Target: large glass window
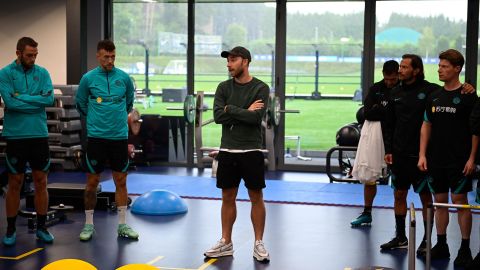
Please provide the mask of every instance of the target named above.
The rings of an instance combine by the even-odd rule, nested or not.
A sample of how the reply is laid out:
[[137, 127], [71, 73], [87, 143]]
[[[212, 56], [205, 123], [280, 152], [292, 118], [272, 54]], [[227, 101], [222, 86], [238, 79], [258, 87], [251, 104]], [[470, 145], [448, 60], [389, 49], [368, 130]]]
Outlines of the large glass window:
[[[183, 120], [183, 102], [187, 93], [186, 82], [187, 3], [147, 2], [131, 1], [131, 3], [117, 2], [113, 3], [113, 36], [116, 46], [116, 66], [129, 74], [136, 84], [136, 91], [134, 107], [141, 113], [143, 119], [139, 133], [135, 134], [133, 130], [129, 138], [136, 148], [142, 150], [142, 154], [137, 154], [134, 161], [141, 163], [153, 161], [181, 163], [186, 163], [186, 132]], [[182, 108], [179, 110], [168, 110], [169, 107]]]
[[336, 145], [336, 132], [342, 126], [355, 121], [355, 114], [361, 101], [353, 100], [355, 93], [361, 91], [361, 75], [364, 23], [364, 1], [351, 1], [341, 2], [337, 1], [323, 2], [287, 2], [287, 20], [286, 93], [285, 109], [300, 109], [300, 114], [286, 114], [285, 143], [285, 164], [294, 164], [298, 163], [318, 165], [318, 163], [299, 159], [297, 155], [309, 157], [319, 157], [321, 151], [327, 150]]
[[381, 67], [386, 60], [393, 59], [400, 61], [403, 54], [408, 53], [416, 54], [423, 57], [426, 79], [431, 82], [439, 83], [437, 70], [438, 68], [438, 56], [440, 52], [450, 48], [458, 50], [465, 56], [467, 7], [467, 0], [426, 0], [422, 1], [377, 1], [377, 15], [375, 52], [376, 56], [375, 61], [375, 82], [382, 79]]
[[125, 3], [119, 2], [113, 4], [113, 17], [114, 21], [113, 34], [116, 45], [116, 66], [127, 72], [135, 80], [137, 92], [135, 107], [145, 114], [176, 115], [184, 115], [181, 111], [167, 110], [167, 107], [182, 107], [184, 97], [186, 93], [186, 53], [187, 31], [187, 3], [165, 3], [159, 2], [139, 3]]
[[[203, 91], [205, 96], [204, 103], [207, 108], [213, 109], [213, 96], [219, 83], [229, 79], [228, 71], [226, 65], [226, 59], [220, 57], [220, 51], [228, 50], [236, 46], [243, 46], [249, 49], [252, 55], [252, 61], [249, 68], [251, 75], [260, 79], [271, 86], [272, 78], [272, 57], [275, 40], [275, 4], [255, 3], [197, 3], [195, 9], [195, 92]], [[202, 127], [203, 147], [216, 147], [220, 146], [221, 126], [213, 123]], [[209, 110], [203, 113], [203, 121], [213, 118], [213, 112]]]

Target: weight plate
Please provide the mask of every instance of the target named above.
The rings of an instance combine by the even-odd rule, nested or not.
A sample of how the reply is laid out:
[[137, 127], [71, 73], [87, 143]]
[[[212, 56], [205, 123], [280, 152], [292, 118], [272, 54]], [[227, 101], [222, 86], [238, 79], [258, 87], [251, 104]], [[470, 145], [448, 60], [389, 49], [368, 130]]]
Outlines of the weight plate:
[[188, 95], [185, 97], [184, 106], [184, 117], [187, 122], [191, 124], [193, 124], [195, 119], [196, 110], [196, 106], [195, 99], [193, 95]]

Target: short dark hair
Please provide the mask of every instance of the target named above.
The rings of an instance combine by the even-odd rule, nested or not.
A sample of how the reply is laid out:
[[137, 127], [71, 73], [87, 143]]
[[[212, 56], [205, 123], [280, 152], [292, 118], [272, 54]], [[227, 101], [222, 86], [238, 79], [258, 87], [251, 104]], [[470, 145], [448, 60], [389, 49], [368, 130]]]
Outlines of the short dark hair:
[[449, 49], [445, 51], [444, 51], [439, 54], [439, 59], [442, 60], [446, 60], [450, 62], [454, 67], [458, 66], [462, 69], [465, 62], [463, 55], [458, 51], [453, 49]]
[[106, 51], [111, 52], [115, 50], [115, 46], [113, 42], [113, 41], [106, 39], [98, 42], [97, 47], [97, 52], [103, 49]]
[[423, 62], [421, 57], [417, 55], [413, 54], [404, 54], [402, 57], [402, 59], [410, 59], [411, 61], [411, 65], [413, 69], [418, 69], [421, 71], [417, 74], [416, 79], [419, 80], [423, 80], [425, 79]]
[[39, 45], [38, 44], [36, 41], [29, 37], [23, 37], [18, 40], [16, 48], [18, 51], [22, 51], [24, 50], [26, 46], [30, 46], [35, 48]]
[[382, 72], [387, 75], [397, 74], [399, 69], [399, 64], [397, 61], [393, 60], [387, 60], [383, 65], [383, 67]]

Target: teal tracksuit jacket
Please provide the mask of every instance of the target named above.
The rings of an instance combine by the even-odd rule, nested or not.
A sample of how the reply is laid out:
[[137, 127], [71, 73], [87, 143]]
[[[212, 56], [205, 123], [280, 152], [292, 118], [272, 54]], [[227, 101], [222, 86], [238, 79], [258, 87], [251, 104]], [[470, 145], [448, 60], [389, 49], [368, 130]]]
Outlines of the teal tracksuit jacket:
[[110, 71], [106, 71], [100, 67], [98, 67], [84, 74], [80, 82], [76, 96], [76, 102], [77, 110], [87, 118], [87, 137], [120, 140], [128, 138], [128, 128], [127, 117], [133, 106], [134, 96], [134, 86], [128, 74], [121, 70], [115, 67]]
[[0, 70], [0, 94], [5, 104], [3, 129], [2, 136], [8, 139], [47, 138], [48, 138], [47, 119], [45, 107], [53, 105], [54, 101], [53, 87], [49, 73], [45, 68], [35, 65], [30, 70], [25, 70], [21, 64], [17, 64], [16, 60]]

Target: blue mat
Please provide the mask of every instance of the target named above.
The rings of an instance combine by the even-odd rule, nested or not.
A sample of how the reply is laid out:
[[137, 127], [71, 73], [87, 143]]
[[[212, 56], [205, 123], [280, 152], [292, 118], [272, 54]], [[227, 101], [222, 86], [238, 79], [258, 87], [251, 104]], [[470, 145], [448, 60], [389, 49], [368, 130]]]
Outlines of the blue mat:
[[[294, 181], [267, 180], [267, 187], [264, 191], [264, 199], [268, 202], [277, 202], [307, 204], [353, 206], [363, 206], [363, 185], [359, 184], [329, 183], [300, 182]], [[128, 176], [127, 186], [129, 194], [135, 194], [139, 195], [154, 189], [165, 189], [174, 192], [183, 197], [194, 198], [221, 199], [221, 191], [216, 186], [215, 178], [184, 176], [160, 175], [132, 173]], [[393, 191], [389, 186], [383, 185], [379, 185], [374, 203], [374, 207], [387, 208], [393, 208]], [[115, 191], [115, 186], [112, 179], [101, 183], [103, 191], [111, 192]], [[417, 208], [422, 206], [417, 195], [412, 190], [408, 196], [408, 203], [413, 202]], [[248, 193], [242, 182], [237, 197], [240, 200], [248, 200]], [[475, 198], [474, 193], [469, 193], [469, 200], [471, 204], [475, 204]]]

